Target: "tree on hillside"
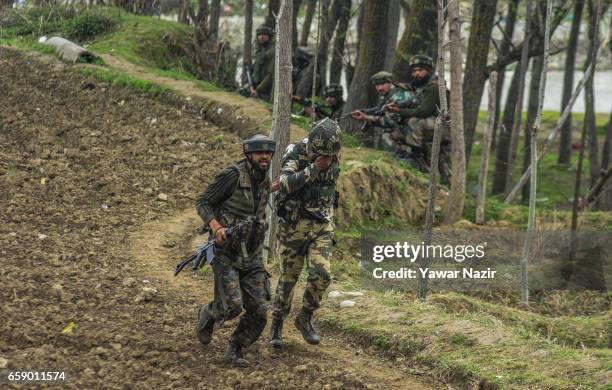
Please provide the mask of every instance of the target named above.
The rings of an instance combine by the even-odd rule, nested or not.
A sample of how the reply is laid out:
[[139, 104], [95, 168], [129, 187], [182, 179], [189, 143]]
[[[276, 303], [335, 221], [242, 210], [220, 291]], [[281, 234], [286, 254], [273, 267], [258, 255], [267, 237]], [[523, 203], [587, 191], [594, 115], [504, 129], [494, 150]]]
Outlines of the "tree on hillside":
[[292, 48], [296, 48], [298, 45], [298, 33], [297, 22], [300, 9], [300, 8], [302, 4], [302, 0], [293, 0], [292, 21]]
[[[578, 41], [582, 16], [584, 5], [584, 0], [576, 0], [573, 12], [573, 17], [565, 60], [564, 71], [564, 75], [561, 110], [567, 105], [573, 90], [574, 75], [576, 58], [576, 54], [578, 47]], [[569, 164], [571, 155], [571, 127], [572, 123], [571, 114], [561, 130], [561, 134], [559, 150], [558, 164]]]
[[[418, 54], [425, 54], [433, 58], [437, 57], [437, 31], [435, 21], [437, 17], [436, 1], [428, 0], [414, 0], [410, 9], [409, 20], [401, 38], [396, 48], [393, 72], [397, 80], [404, 82], [410, 79], [408, 61], [411, 56]], [[367, 29], [363, 31], [373, 31]]]
[[245, 0], [245, 10], [244, 8], [245, 15], [244, 36], [243, 47], [242, 84], [246, 84], [248, 81], [247, 73], [249, 68], [252, 66], [252, 53], [253, 31], [253, 12], [254, 0]]
[[[537, 113], [539, 101], [539, 88], [544, 62], [543, 56], [537, 56], [532, 60], [531, 77], [528, 94], [527, 114], [524, 129], [525, 133], [524, 142], [523, 171], [529, 168], [531, 163], [531, 130], [534, 125]], [[529, 198], [530, 188], [529, 182], [523, 187], [522, 194], [522, 198], [524, 202], [527, 202]]]
[[468, 45], [464, 79], [463, 84], [463, 106], [466, 154], [468, 161], [470, 156], [476, 125], [477, 125], [479, 108], [487, 75], [486, 69], [492, 30], [494, 25], [494, 19], [496, 14], [497, 0], [476, 0], [473, 5], [473, 12]]
[[465, 151], [463, 107], [461, 103], [463, 92], [461, 38], [461, 26], [459, 6], [458, 0], [452, 0], [448, 6], [449, 35], [451, 72], [450, 111], [451, 116], [450, 131], [452, 143], [452, 161], [451, 190], [447, 203], [445, 218], [445, 223], [450, 224], [460, 220], [463, 216], [466, 182], [466, 156]]
[[340, 82], [344, 60], [344, 56], [346, 41], [351, 15], [351, 0], [342, 0], [338, 16], [338, 22], [334, 38], [332, 50], [332, 56], [330, 66], [330, 73], [329, 71], [330, 78], [329, 83], [340, 83]]
[[307, 46], [313, 19], [316, 12], [317, 6], [317, 0], [306, 0], [305, 10], [305, 14], [300, 35], [299, 44], [301, 46]]
[[[359, 51], [354, 74], [349, 90], [347, 101], [344, 108], [344, 114], [348, 113], [355, 109], [359, 108], [372, 106], [376, 100], [376, 95], [374, 89], [370, 87], [369, 79], [373, 74], [381, 70], [384, 64], [384, 55], [386, 51], [385, 45], [387, 34], [387, 29], [378, 27], [386, 25], [388, 13], [389, 0], [364, 0], [363, 27], [363, 31], [367, 32], [362, 37], [359, 43]], [[357, 130], [358, 126], [354, 121], [346, 119], [342, 126], [350, 132]]]
[[390, 0], [388, 13], [387, 36], [387, 42], [384, 66], [384, 70], [392, 70], [393, 65], [399, 29], [399, 25], [401, 17], [401, 9], [400, 0]]
[[[497, 53], [498, 57], [503, 57], [507, 56], [512, 46], [512, 39], [514, 32], [517, 17], [519, 0], [510, 0], [508, 3], [508, 9], [505, 18], [504, 26], [502, 29], [500, 22], [496, 23], [496, 25], [503, 35], [502, 41]], [[497, 136], [501, 110], [501, 97], [505, 80], [506, 66], [502, 66], [497, 72], [498, 76], [496, 86], [496, 93], [495, 120], [493, 127], [493, 131], [491, 143], [491, 148], [495, 150], [497, 143]]]
[[268, 12], [266, 16], [265, 20], [263, 24], [274, 29], [276, 25], [276, 15], [278, 15], [279, 11], [280, 4], [280, 0], [268, 0], [267, 8]]

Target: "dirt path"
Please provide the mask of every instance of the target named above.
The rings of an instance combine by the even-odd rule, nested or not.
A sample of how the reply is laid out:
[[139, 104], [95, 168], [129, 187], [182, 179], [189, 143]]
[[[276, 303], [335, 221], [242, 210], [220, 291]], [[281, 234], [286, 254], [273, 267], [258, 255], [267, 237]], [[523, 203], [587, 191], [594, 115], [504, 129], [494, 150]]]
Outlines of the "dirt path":
[[[309, 346], [302, 341], [298, 331], [291, 325], [293, 318], [289, 318], [286, 332], [287, 350], [279, 356], [269, 351], [265, 344], [265, 340], [259, 340], [247, 356], [263, 367], [274, 367], [274, 375], [262, 380], [258, 385], [262, 385], [268, 381], [293, 388], [348, 388], [417, 389], [435, 388], [424, 380], [407, 374], [403, 369], [357, 349], [351, 348], [343, 338], [336, 335], [325, 335], [324, 342], [318, 347]], [[176, 278], [171, 274], [177, 259], [205, 239], [202, 235], [194, 237], [193, 227], [202, 223], [191, 208], [165, 219], [147, 223], [130, 237], [132, 257], [164, 288], [175, 289], [204, 303], [212, 299], [212, 276], [208, 274], [195, 274], [187, 270]], [[218, 354], [226, 343], [237, 321], [233, 321], [214, 333], [212, 349]], [[299, 306], [300, 293], [296, 292], [295, 307]], [[209, 347], [202, 347], [203, 352]]]
[[287, 353], [277, 357], [270, 354], [262, 339], [246, 353], [254, 364], [245, 370], [227, 367], [220, 360], [234, 323], [217, 330], [210, 346], [204, 349], [193, 335], [197, 307], [211, 298], [211, 276], [192, 277], [187, 272], [175, 279], [171, 275], [177, 259], [185, 254], [199, 222], [192, 208], [193, 200], [220, 167], [217, 162], [240, 159], [240, 138], [227, 132], [221, 145], [208, 141], [222, 130], [212, 125], [204, 127], [199, 115], [69, 71], [65, 65], [44, 63], [22, 53], [4, 49], [0, 51], [0, 174], [0, 281], [0, 361], [10, 369], [67, 370], [70, 388], [151, 388], [268, 389], [345, 388], [415, 389], [440, 388], [385, 361], [354, 348], [340, 335], [324, 334], [324, 344], [317, 348], [306, 345], [289, 325]]

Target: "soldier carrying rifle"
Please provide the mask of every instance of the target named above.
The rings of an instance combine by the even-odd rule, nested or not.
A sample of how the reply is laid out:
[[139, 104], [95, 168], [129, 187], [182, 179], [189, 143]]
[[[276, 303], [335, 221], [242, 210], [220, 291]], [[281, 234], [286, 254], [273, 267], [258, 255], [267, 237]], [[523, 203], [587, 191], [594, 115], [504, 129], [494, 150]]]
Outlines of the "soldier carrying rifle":
[[[268, 274], [264, 266], [262, 255], [264, 237], [268, 227], [265, 218], [265, 210], [269, 193], [278, 190], [278, 181], [271, 184], [267, 174], [276, 146], [275, 140], [263, 135], [256, 135], [242, 143], [246, 158], [221, 170], [203, 194], [198, 197], [197, 210], [215, 242], [213, 267], [214, 275], [214, 297], [213, 301], [201, 307], [198, 314], [197, 337], [204, 346], [210, 343], [215, 325], [236, 317], [244, 310], [237, 327], [230, 339], [224, 359], [228, 362], [238, 366], [245, 366], [250, 363], [243, 358], [243, 351], [259, 338], [267, 323], [267, 308], [271, 297]], [[228, 234], [229, 227], [240, 226], [239, 234]]]

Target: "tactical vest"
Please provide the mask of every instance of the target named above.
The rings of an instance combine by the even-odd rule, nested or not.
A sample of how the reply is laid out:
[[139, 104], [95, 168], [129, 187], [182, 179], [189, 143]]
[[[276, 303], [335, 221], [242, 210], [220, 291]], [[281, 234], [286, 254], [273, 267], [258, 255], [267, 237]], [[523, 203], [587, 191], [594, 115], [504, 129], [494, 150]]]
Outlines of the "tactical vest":
[[[331, 219], [334, 206], [337, 200], [336, 184], [339, 176], [339, 162], [337, 158], [334, 158], [331, 166], [327, 171], [317, 174], [313, 181], [310, 181], [300, 189], [288, 195], [286, 204], [289, 208], [288, 222], [293, 222], [298, 218], [309, 218], [317, 220]], [[308, 167], [312, 162], [309, 160], [305, 141], [296, 146], [298, 154], [299, 168], [300, 171]]]
[[243, 257], [249, 257], [261, 250], [267, 228], [265, 210], [270, 188], [270, 183], [269, 178], [266, 178], [259, 188], [260, 194], [258, 203], [255, 205], [254, 195], [252, 189], [251, 176], [248, 165], [247, 160], [243, 160], [229, 167], [238, 172], [239, 176], [237, 185], [231, 196], [225, 201], [221, 205], [215, 213], [222, 225], [229, 227], [246, 220], [252, 221], [241, 231], [237, 237], [232, 237], [227, 244], [217, 249], [225, 252], [230, 251]]

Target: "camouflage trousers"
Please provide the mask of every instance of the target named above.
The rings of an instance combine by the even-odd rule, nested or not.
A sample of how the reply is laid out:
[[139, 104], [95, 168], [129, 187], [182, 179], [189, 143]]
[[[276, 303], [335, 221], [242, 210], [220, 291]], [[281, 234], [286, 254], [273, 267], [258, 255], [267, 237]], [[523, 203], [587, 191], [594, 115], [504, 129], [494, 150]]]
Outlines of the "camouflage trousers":
[[247, 347], [258, 339], [266, 326], [267, 318], [267, 311], [271, 297], [269, 276], [263, 265], [260, 254], [248, 265], [244, 267], [237, 267], [227, 255], [217, 254], [212, 266], [214, 273], [214, 300], [201, 309], [208, 311], [217, 324], [237, 317], [244, 309], [244, 313], [240, 318], [239, 323], [230, 340], [243, 347]]
[[[412, 148], [419, 148], [423, 150], [428, 164], [429, 164], [432, 151], [433, 136], [436, 118], [432, 116], [425, 118], [419, 118], [413, 117], [408, 120], [409, 131], [406, 137], [406, 143]], [[451, 174], [451, 149], [449, 128], [446, 126], [442, 126], [442, 133], [440, 149], [439, 168], [441, 179], [443, 184], [448, 184]]]
[[281, 258], [280, 263], [280, 275], [276, 290], [273, 308], [273, 317], [279, 319], [285, 319], [290, 311], [293, 298], [293, 291], [301, 273], [306, 259], [307, 263], [308, 276], [302, 304], [304, 309], [311, 312], [319, 308], [322, 297], [331, 282], [331, 273], [330, 264], [332, 252], [332, 238], [334, 229], [332, 222], [323, 223], [303, 218], [294, 225], [280, 223], [278, 234]]

